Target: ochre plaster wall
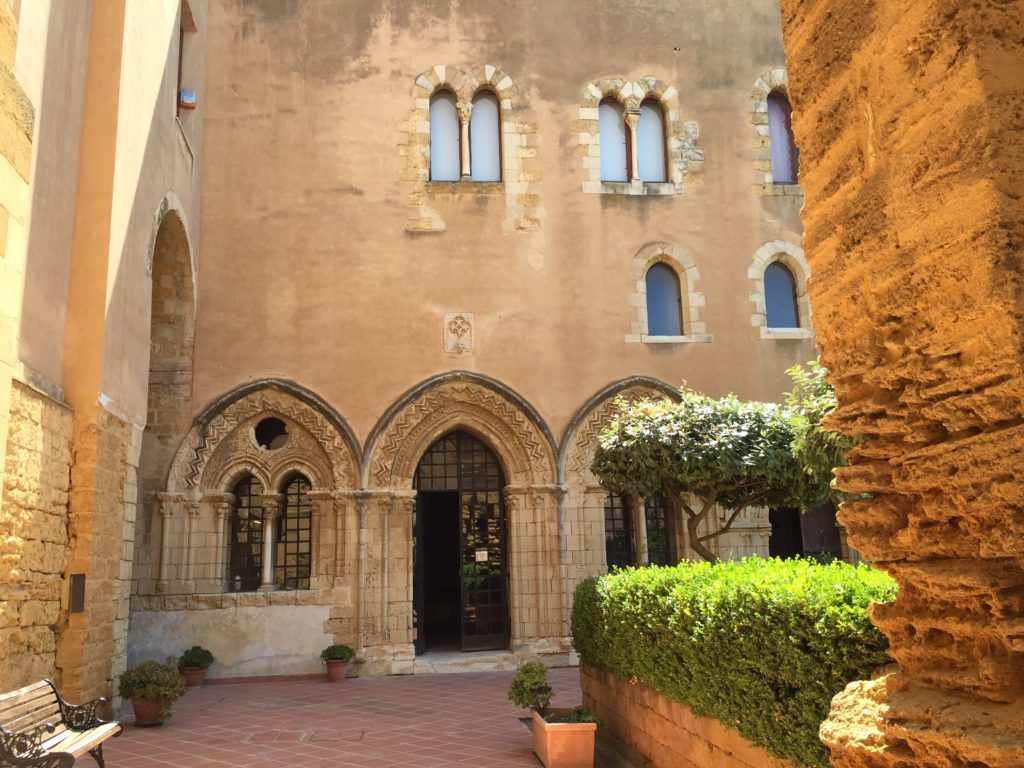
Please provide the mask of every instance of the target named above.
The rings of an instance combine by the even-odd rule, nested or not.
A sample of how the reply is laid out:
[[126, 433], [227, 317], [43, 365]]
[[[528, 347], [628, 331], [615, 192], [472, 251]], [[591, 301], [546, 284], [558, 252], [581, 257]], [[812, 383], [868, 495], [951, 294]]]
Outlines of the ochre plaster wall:
[[[800, 245], [799, 197], [763, 196], [751, 188], [761, 140], [751, 124], [755, 85], [763, 74], [784, 66], [776, 3], [760, 0], [739, 7], [693, 3], [602, 3], [582, 10], [577, 3], [347, 3], [344, 15], [323, 0], [292, 4], [225, 0], [210, 7], [204, 166], [202, 260], [198, 283], [195, 409], [256, 376], [281, 376], [309, 387], [347, 419], [361, 442], [400, 393], [436, 374], [460, 368], [484, 373], [509, 386], [537, 409], [557, 438], [587, 397], [613, 381], [638, 373], [720, 394], [733, 390], [743, 397], [777, 399], [787, 387], [784, 367], [815, 357], [813, 339], [761, 340], [752, 326], [747, 270], [759, 247], [772, 240]], [[580, 112], [588, 83], [610, 76], [636, 81], [649, 76], [676, 88], [680, 122], [699, 125], [700, 179], [676, 196], [584, 193], [590, 172], [583, 165]], [[418, 78], [440, 64], [448, 74], [495, 67], [510, 77], [518, 146], [505, 146], [519, 164], [503, 184], [420, 184], [409, 175], [408, 154], [424, 147], [410, 142], [410, 120], [427, 98]], [[624, 342], [636, 319], [636, 280], [630, 270], [635, 255], [654, 240], [681, 248], [698, 266], [705, 305], [699, 310], [713, 343], [649, 344]], [[475, 314], [473, 351], [447, 354], [442, 342], [443, 316], [456, 311]], [[444, 220], [444, 231], [411, 234], [406, 228], [422, 203]], [[509, 225], [508, 184], [525, 184], [529, 190], [514, 202], [533, 223], [523, 231]]]
[[692, 711], [641, 683], [631, 683], [603, 670], [581, 663], [580, 671], [584, 705], [600, 718], [601, 726], [627, 746], [647, 758], [650, 768], [790, 768], [792, 763], [772, 757], [762, 749], [745, 740], [738, 732], [713, 719], [695, 716]]
[[954, 0], [866, 2], [854, 5], [817, 0], [782, 0], [785, 32], [807, 204], [805, 247], [813, 274], [811, 297], [823, 358], [840, 401], [831, 424], [847, 433], [867, 438], [837, 477], [840, 488], [872, 497], [844, 505], [840, 516], [852, 545], [899, 580], [899, 599], [873, 611], [873, 619], [889, 638], [899, 670], [872, 682], [855, 683], [836, 698], [821, 735], [842, 768], [992, 768], [1024, 765], [1024, 521], [1020, 509], [1024, 398], [1022, 285], [1024, 129], [1022, 121], [1024, 9], [1019, 3], [966, 4]]

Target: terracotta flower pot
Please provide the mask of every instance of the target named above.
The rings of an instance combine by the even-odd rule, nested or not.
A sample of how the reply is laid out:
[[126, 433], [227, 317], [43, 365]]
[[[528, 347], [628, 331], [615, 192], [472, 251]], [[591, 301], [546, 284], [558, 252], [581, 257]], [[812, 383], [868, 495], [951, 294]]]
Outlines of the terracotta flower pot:
[[[596, 723], [548, 723], [535, 711], [531, 711], [533, 723], [533, 751], [547, 768], [594, 768]], [[558, 715], [570, 713], [572, 709], [553, 709], [550, 714]]]
[[348, 667], [350, 662], [342, 660], [326, 660], [325, 662], [327, 669], [327, 677], [330, 682], [339, 682], [344, 680], [347, 676]]
[[160, 726], [164, 723], [161, 714], [164, 702], [160, 699], [148, 699], [132, 698], [132, 705], [135, 716], [135, 724], [139, 727], [149, 727]]
[[187, 687], [196, 687], [202, 685], [205, 678], [206, 668], [200, 667], [180, 667], [179, 670], [185, 680]]

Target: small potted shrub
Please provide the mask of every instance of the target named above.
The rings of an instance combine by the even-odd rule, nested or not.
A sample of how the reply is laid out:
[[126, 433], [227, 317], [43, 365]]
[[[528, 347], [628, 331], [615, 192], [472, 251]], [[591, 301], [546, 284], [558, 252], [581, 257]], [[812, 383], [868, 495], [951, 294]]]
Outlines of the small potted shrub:
[[346, 679], [349, 663], [354, 658], [355, 652], [350, 646], [342, 644], [332, 644], [324, 649], [321, 653], [320, 658], [326, 664], [328, 680], [332, 682], [338, 682]]
[[128, 669], [121, 675], [118, 686], [118, 692], [121, 697], [132, 701], [136, 725], [140, 727], [159, 726], [169, 717], [172, 705], [185, 691], [186, 687], [184, 679], [177, 669], [175, 657], [167, 657], [164, 664], [154, 661], [147, 661]]
[[547, 768], [591, 768], [594, 764], [594, 749], [597, 720], [583, 706], [572, 709], [549, 709], [553, 692], [547, 681], [547, 666], [540, 662], [530, 662], [522, 666], [514, 678], [507, 697], [515, 704], [531, 710], [532, 719], [533, 751]]
[[210, 651], [198, 645], [194, 645], [183, 653], [178, 659], [178, 668], [184, 678], [188, 687], [194, 687], [199, 686], [203, 683], [207, 669], [214, 662], [214, 656]]

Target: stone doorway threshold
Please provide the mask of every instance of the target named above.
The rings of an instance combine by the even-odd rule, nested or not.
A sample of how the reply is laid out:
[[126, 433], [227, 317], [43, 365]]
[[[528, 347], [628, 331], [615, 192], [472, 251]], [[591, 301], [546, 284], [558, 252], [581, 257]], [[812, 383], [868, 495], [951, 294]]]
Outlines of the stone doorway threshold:
[[468, 672], [514, 671], [518, 669], [519, 661], [511, 651], [504, 650], [500, 651], [473, 651], [469, 652], [453, 651], [428, 651], [414, 659], [414, 674], [430, 674]]

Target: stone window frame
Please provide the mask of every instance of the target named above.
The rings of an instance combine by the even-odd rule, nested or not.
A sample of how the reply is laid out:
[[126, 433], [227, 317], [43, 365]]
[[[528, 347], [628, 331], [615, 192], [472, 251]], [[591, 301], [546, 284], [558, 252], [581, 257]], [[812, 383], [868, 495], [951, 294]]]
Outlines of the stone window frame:
[[[788, 241], [782, 240], [774, 240], [764, 244], [755, 252], [747, 273], [750, 286], [749, 299], [753, 308], [750, 322], [760, 339], [809, 339], [814, 337], [807, 283], [810, 272], [802, 248]], [[767, 267], [776, 262], [780, 263], [790, 271], [795, 281], [799, 328], [771, 328], [767, 326], [764, 274]]]
[[[708, 333], [700, 312], [705, 305], [704, 293], [696, 289], [700, 276], [696, 263], [683, 249], [666, 242], [654, 242], [646, 245], [638, 251], [631, 262], [630, 273], [634, 288], [628, 302], [636, 309], [630, 327], [630, 332], [625, 337], [626, 343], [664, 344], [685, 343], [711, 343], [714, 337]], [[683, 336], [652, 336], [647, 333], [648, 328], [646, 286], [646, 276], [649, 269], [659, 263], [667, 266], [675, 272], [680, 284], [681, 313]]]
[[[538, 231], [543, 214], [535, 184], [540, 178], [538, 163], [537, 124], [524, 122], [524, 109], [519, 91], [512, 78], [497, 66], [487, 64], [465, 69], [439, 63], [416, 76], [412, 94], [414, 102], [408, 119], [398, 125], [400, 151], [407, 161], [399, 177], [414, 184], [408, 201], [416, 211], [406, 222], [405, 230], [414, 233], [443, 232], [446, 228], [445, 221], [433, 203], [440, 195], [465, 194], [505, 197], [506, 211], [502, 226], [505, 231]], [[460, 147], [461, 167], [464, 172], [469, 170], [469, 130], [474, 98], [481, 90], [491, 91], [498, 98], [500, 131], [501, 181], [474, 181], [465, 174], [460, 181], [430, 181], [430, 130], [429, 109], [432, 96], [440, 90], [449, 90], [455, 95], [460, 124]]]
[[750, 107], [750, 121], [754, 128], [753, 144], [756, 150], [752, 191], [761, 196], [804, 196], [804, 191], [800, 184], [774, 183], [771, 171], [771, 151], [768, 118], [768, 96], [773, 92], [780, 92], [792, 104], [788, 88], [788, 70], [784, 67], [777, 67], [764, 73], [757, 78], [751, 94]]
[[[582, 191], [586, 193], [631, 195], [675, 195], [692, 192], [702, 181], [704, 153], [696, 148], [700, 127], [696, 121], [683, 121], [680, 116], [679, 94], [675, 87], [653, 77], [644, 77], [634, 81], [619, 77], [606, 77], [589, 82], [584, 89], [577, 123], [579, 150], [586, 179], [582, 184]], [[599, 105], [605, 99], [614, 99], [623, 105], [629, 130], [632, 179], [627, 182], [610, 182], [601, 180], [599, 124]], [[665, 151], [668, 177], [667, 182], [643, 182], [638, 177], [636, 130], [642, 102], [656, 101], [662, 109], [664, 120]]]

